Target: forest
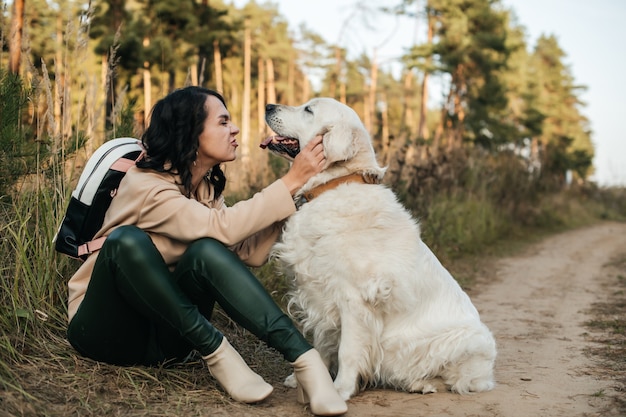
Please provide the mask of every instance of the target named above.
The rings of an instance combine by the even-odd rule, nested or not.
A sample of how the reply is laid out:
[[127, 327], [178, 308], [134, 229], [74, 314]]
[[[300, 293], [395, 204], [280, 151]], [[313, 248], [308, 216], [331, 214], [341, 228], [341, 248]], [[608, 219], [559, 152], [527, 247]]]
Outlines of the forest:
[[[592, 132], [579, 96], [584, 87], [577, 85], [565, 63], [567, 58], [554, 36], [540, 37], [535, 45], [526, 45], [523, 26], [512, 20], [512, 13], [495, 0], [457, 0], [399, 1], [395, 9], [377, 9], [374, 2], [355, 2], [354, 20], [361, 15], [394, 14], [419, 21], [425, 43], [416, 44], [397, 60], [402, 69], [398, 76], [384, 70], [377, 61], [376, 52], [350, 60], [347, 49], [324, 41], [320, 34], [307, 27], [291, 28], [274, 3], [252, 1], [240, 9], [222, 1], [166, 0], [57, 1], [21, 0], [4, 6], [3, 27], [9, 72], [20, 75], [29, 94], [27, 114], [21, 121], [25, 140], [42, 143], [51, 148], [76, 149], [85, 147], [88, 154], [107, 138], [141, 134], [154, 101], [176, 88], [193, 83], [222, 91], [241, 130], [241, 165], [232, 171], [248, 173], [248, 178], [231, 177], [236, 188], [265, 184], [267, 162], [248, 166], [251, 160], [257, 161], [257, 144], [267, 132], [263, 118], [265, 103], [301, 104], [313, 96], [331, 96], [355, 108], [370, 131], [382, 163], [390, 165], [389, 183], [413, 190], [416, 169], [462, 150], [479, 150], [490, 157], [503, 153], [516, 155], [528, 174], [548, 187], [561, 187], [567, 176], [582, 182], [592, 173]], [[445, 81], [444, 99], [434, 103], [428, 92], [434, 75]], [[322, 80], [315, 90], [312, 84], [312, 74]], [[12, 34], [20, 27], [21, 36]]]
[[[626, 221], [626, 191], [619, 188], [601, 188], [587, 179], [593, 172], [593, 132], [580, 97], [586, 86], [578, 85], [555, 36], [544, 35], [528, 46], [524, 27], [499, 0], [397, 0], [396, 7], [382, 8], [367, 0], [353, 1], [353, 19], [390, 15], [412, 20], [422, 32], [414, 44], [390, 66], [378, 60], [386, 45], [359, 54], [324, 39], [318, 28], [292, 27], [274, 3], [250, 0], [243, 8], [222, 0], [16, 0], [2, 3], [0, 73], [0, 252], [4, 258], [0, 272], [0, 406], [17, 413], [26, 398], [36, 416], [55, 403], [59, 415], [103, 415], [112, 411], [106, 403], [84, 398], [78, 385], [91, 364], [73, 355], [65, 339], [67, 281], [79, 263], [55, 252], [52, 242], [84, 163], [99, 145], [115, 137], [139, 137], [147, 125], [153, 103], [173, 90], [186, 85], [199, 85], [223, 92], [234, 121], [240, 128], [238, 158], [224, 170], [228, 180], [225, 195], [229, 203], [248, 197], [287, 170], [286, 162], [260, 149], [258, 145], [270, 133], [263, 120], [267, 103], [298, 105], [315, 96], [332, 97], [355, 108], [369, 131], [381, 165], [389, 166], [384, 181], [422, 223], [423, 239], [444, 262], [493, 253], [506, 239], [523, 240], [540, 233], [575, 227], [606, 219]], [[164, 370], [108, 370], [128, 395], [126, 407], [141, 407]], [[69, 383], [59, 392], [38, 392], [35, 371], [52, 381], [61, 375]], [[256, 271], [279, 301], [285, 286], [268, 266]], [[165, 377], [176, 389], [190, 390], [188, 383], [178, 379], [178, 370]], [[441, 99], [432, 99], [435, 79], [442, 90]]]

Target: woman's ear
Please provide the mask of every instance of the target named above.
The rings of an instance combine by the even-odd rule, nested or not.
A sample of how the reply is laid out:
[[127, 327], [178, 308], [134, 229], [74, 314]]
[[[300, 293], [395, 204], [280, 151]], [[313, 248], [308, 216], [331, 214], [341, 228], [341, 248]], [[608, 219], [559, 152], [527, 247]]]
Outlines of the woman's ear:
[[357, 142], [359, 136], [363, 134], [362, 129], [351, 126], [337, 125], [330, 127], [328, 131], [323, 135], [323, 141], [325, 156], [328, 163], [348, 160], [355, 156], [358, 149]]

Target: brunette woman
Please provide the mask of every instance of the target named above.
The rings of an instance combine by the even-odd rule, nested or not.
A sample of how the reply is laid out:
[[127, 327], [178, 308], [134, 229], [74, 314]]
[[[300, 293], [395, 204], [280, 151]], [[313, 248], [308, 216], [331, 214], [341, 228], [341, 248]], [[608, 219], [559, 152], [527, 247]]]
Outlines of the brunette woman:
[[310, 178], [321, 170], [324, 158], [320, 137], [308, 144], [295, 159], [288, 173], [249, 199], [227, 207], [222, 196], [226, 181], [221, 165], [235, 159], [239, 129], [233, 124], [223, 96], [214, 91], [199, 87], [187, 87], [173, 92], [158, 102], [152, 111], [150, 124], [141, 138], [147, 157], [127, 172], [106, 215], [103, 226], [95, 237], [107, 236], [101, 250], [90, 256], [69, 281], [68, 339], [79, 353], [96, 360], [119, 365], [153, 365], [186, 357], [194, 350], [200, 352], [213, 376], [233, 399], [247, 403], [259, 402], [271, 394], [273, 387], [250, 369], [224, 336], [210, 321], [215, 302], [236, 322], [279, 352], [293, 365], [301, 402], [310, 401], [311, 412], [320, 415], [338, 415], [347, 412], [347, 406], [335, 389], [329, 373], [319, 356], [247, 267], [265, 264], [271, 247], [279, 235], [283, 221], [296, 210], [292, 196]]

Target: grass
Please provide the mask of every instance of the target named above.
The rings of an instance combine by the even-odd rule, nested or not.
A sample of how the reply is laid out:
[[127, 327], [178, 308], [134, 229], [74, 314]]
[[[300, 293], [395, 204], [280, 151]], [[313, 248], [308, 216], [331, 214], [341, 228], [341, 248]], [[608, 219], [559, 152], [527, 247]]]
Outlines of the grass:
[[[626, 393], [626, 300], [624, 296], [626, 292], [626, 253], [620, 257], [614, 260], [608, 265], [611, 280], [610, 287], [611, 293], [607, 300], [600, 302], [594, 303], [590, 312], [594, 317], [585, 324], [589, 330], [588, 339], [594, 343], [594, 347], [588, 349], [587, 354], [599, 360], [604, 378], [609, 378], [614, 381], [613, 388], [620, 393]], [[615, 406], [622, 415], [626, 415], [626, 398], [623, 394], [615, 399]]]
[[601, 398], [605, 397], [605, 392], [604, 390], [600, 390], [592, 394], [593, 397]]
[[[88, 415], [119, 415], [140, 416], [157, 415], [202, 415], [207, 404], [234, 406], [216, 385], [198, 358], [187, 364], [168, 367], [118, 367], [92, 361], [76, 354], [65, 338], [66, 317], [65, 306], [67, 279], [79, 264], [54, 252], [51, 241], [64, 208], [62, 201], [49, 183], [37, 190], [23, 191], [2, 205], [2, 219], [0, 229], [0, 252], [4, 257], [0, 287], [2, 308], [0, 319], [0, 407], [10, 415], [44, 416]], [[538, 229], [506, 226], [507, 234], [499, 234], [487, 220], [491, 216], [497, 216], [496, 211], [485, 211], [484, 220], [473, 225], [473, 219], [480, 210], [480, 202], [457, 199], [447, 202], [442, 198], [434, 207], [429, 218], [438, 220], [442, 236], [460, 242], [450, 258], [449, 267], [465, 288], [470, 290], [475, 284], [475, 276], [484, 276], [479, 265], [484, 256], [498, 256], [519, 249], [521, 244], [536, 237]], [[276, 352], [267, 348], [236, 325], [218, 311], [216, 322], [253, 368], [261, 369], [271, 383], [279, 384], [290, 371], [289, 366]], [[589, 325], [608, 334], [601, 339], [607, 344], [598, 354], [611, 354], [614, 360], [626, 357], [624, 346], [624, 321], [618, 322], [611, 313], [617, 305], [626, 310], [626, 304], [597, 305], [598, 310], [607, 313]], [[272, 265], [254, 270], [279, 303], [283, 303], [286, 284], [276, 275]], [[626, 281], [623, 274], [617, 277], [616, 300], [622, 295]], [[623, 372], [624, 360], [606, 364], [617, 372]], [[582, 205], [567, 213], [577, 213], [573, 226], [580, 225]], [[475, 243], [466, 235], [472, 230]], [[570, 227], [565, 220], [559, 227]], [[439, 210], [449, 213], [447, 219]], [[592, 214], [584, 222], [592, 222]], [[559, 198], [559, 207], [566, 203]], [[615, 264], [623, 268], [624, 261]]]

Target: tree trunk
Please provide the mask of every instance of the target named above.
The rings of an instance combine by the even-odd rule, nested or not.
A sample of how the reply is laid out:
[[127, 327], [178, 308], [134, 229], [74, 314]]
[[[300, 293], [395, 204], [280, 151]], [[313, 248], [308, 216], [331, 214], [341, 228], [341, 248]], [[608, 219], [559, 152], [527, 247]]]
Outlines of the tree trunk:
[[538, 138], [534, 135], [531, 140], [530, 166], [531, 171], [537, 178], [541, 171], [541, 167], [542, 165], [540, 145]]
[[309, 80], [306, 74], [302, 74], [302, 90], [301, 103], [303, 103], [307, 102], [310, 98], [311, 93], [310, 84]]
[[113, 61], [116, 57], [112, 56], [113, 52], [111, 52], [102, 56], [102, 71], [104, 87], [105, 101], [105, 135], [112, 130], [114, 123], [112, 119], [115, 102], [115, 82], [114, 65]]
[[213, 43], [213, 47], [215, 80], [215, 90], [223, 94], [224, 90], [223, 83], [222, 70], [221, 53], [219, 47], [219, 41], [214, 39]]
[[272, 58], [266, 58], [266, 62], [267, 92], [267, 99], [268, 103], [277, 103], [277, 98], [275, 81], [275, 77], [274, 64]]
[[[427, 127], [427, 119], [428, 97], [428, 89], [429, 73], [427, 69], [423, 74], [420, 107], [420, 117], [418, 129], [418, 136], [424, 139], [428, 139], [429, 135]], [[429, 13], [428, 15], [428, 20], [427, 43], [431, 44], [433, 40], [433, 18], [432, 20]], [[431, 65], [432, 60], [429, 56], [427, 60], [427, 68]]]
[[[84, 96], [84, 100], [82, 112], [85, 114], [85, 138], [93, 138], [96, 134], [96, 118], [98, 97], [97, 93], [99, 86], [92, 81], [90, 76], [90, 81], [86, 85], [86, 92]], [[91, 143], [93, 139], [88, 139], [85, 144], [85, 149]]]
[[342, 59], [341, 50], [337, 45], [335, 48], [335, 66], [334, 73], [331, 78], [330, 85], [329, 89], [330, 97], [337, 98], [337, 88], [340, 78], [341, 69], [342, 65]]
[[287, 96], [286, 100], [288, 105], [295, 105], [295, 81], [296, 65], [295, 58], [293, 53], [291, 53], [288, 64], [287, 90]]
[[259, 136], [263, 137], [266, 130], [265, 127], [265, 106], [266, 102], [265, 91], [266, 84], [265, 77], [264, 63], [263, 58], [259, 57], [257, 61], [258, 75], [258, 84], [257, 93], [258, 99], [257, 103], [258, 125]]
[[433, 154], [437, 154], [440, 149], [442, 140], [444, 133], [444, 126], [446, 125], [449, 118], [448, 115], [448, 107], [453, 94], [452, 86], [451, 84], [446, 100], [442, 106], [440, 114], [440, 119], [436, 129], [432, 145]]
[[62, 108], [64, 84], [63, 51], [63, 27], [62, 14], [58, 13], [56, 19], [56, 28], [55, 51], [55, 81], [54, 86], [55, 92], [53, 102], [54, 100], [54, 115], [55, 125], [54, 134], [58, 135], [63, 131], [62, 120]]
[[370, 122], [370, 126], [366, 126], [370, 132], [375, 132], [374, 120], [376, 105], [376, 98], [377, 82], [378, 72], [377, 55], [377, 51], [378, 50], [374, 49], [370, 71], [371, 77], [369, 89], [369, 93], [368, 97], [370, 116], [369, 118]]
[[201, 86], [204, 84], [204, 75], [206, 67], [206, 57], [201, 57], [200, 59], [198, 73], [198, 85]]
[[457, 119], [457, 124], [453, 131], [453, 147], [458, 148], [462, 145], [464, 129], [465, 110], [463, 108], [461, 101], [461, 97], [457, 94], [455, 97], [455, 106]]
[[[104, 135], [101, 136], [102, 140], [106, 140], [106, 133], [108, 130], [110, 125], [111, 103], [109, 97], [110, 88], [108, 54], [104, 53], [101, 57], [101, 78], [102, 86], [101, 90], [102, 94], [102, 103], [104, 103], [104, 107], [103, 112], [105, 120], [104, 121]], [[88, 156], [102, 143], [99, 142], [91, 144], [91, 141], [87, 141], [87, 146]]]
[[13, 2], [9, 46], [9, 72], [13, 74], [19, 74], [20, 70], [21, 56], [22, 40], [24, 17], [24, 12], [25, 0], [14, 0]]
[[414, 118], [412, 105], [413, 101], [414, 83], [413, 84], [414, 74], [413, 70], [408, 69], [404, 76], [403, 103], [402, 132], [408, 132], [409, 137], [412, 138], [415, 132], [414, 127]]
[[[143, 128], [148, 126], [150, 114], [150, 111], [152, 107], [151, 88], [151, 81], [150, 64], [148, 61], [144, 61], [143, 64], [143, 71], [142, 69], [143, 77], [144, 103], [144, 107]], [[146, 36], [143, 40], [143, 45], [146, 49], [150, 44], [150, 39]]]
[[[251, 87], [251, 34], [248, 21], [246, 20], [244, 34], [244, 78], [242, 106], [241, 105], [242, 113], [241, 119], [242, 121], [241, 128], [242, 152], [242, 156], [241, 160], [243, 168], [243, 173], [248, 172], [250, 153], [250, 109]], [[245, 185], [248, 181], [248, 178], [244, 174], [242, 178]]]
[[[372, 113], [370, 107], [370, 100], [368, 94], [363, 94], [363, 122], [366, 129], [372, 135], [371, 125], [372, 127], [371, 117]], [[367, 91], [368, 88], [367, 81], [363, 87], [363, 91]]]
[[384, 166], [388, 163], [390, 155], [389, 154], [389, 145], [390, 137], [389, 133], [388, 116], [388, 111], [387, 98], [385, 93], [382, 93], [382, 97], [381, 120], [381, 134], [382, 156], [382, 162]]
[[344, 104], [347, 104], [347, 100], [346, 85], [344, 82], [340, 82], [340, 94], [339, 101]]
[[467, 87], [464, 74], [464, 68], [461, 64], [456, 71], [457, 76], [452, 79], [454, 85], [456, 85], [456, 89], [454, 97], [454, 113], [456, 117], [456, 124], [450, 133], [451, 139], [449, 144], [449, 148], [459, 148], [462, 144], [462, 140], [464, 132], [464, 128], [465, 110], [463, 104], [463, 97], [466, 95]]
[[198, 64], [200, 61], [199, 55], [195, 55], [194, 59], [191, 66], [190, 65], [189, 73], [190, 81], [191, 85], [198, 86], [199, 84], [198, 68]]
[[429, 134], [427, 126], [427, 119], [428, 97], [428, 83], [429, 75], [426, 71], [423, 75], [421, 91], [420, 108], [420, 113], [419, 124], [417, 132], [419, 137], [423, 139], [428, 139], [430, 135]]
[[170, 93], [174, 91], [177, 87], [176, 80], [176, 71], [175, 69], [171, 69], [167, 71], [168, 75], [168, 93]]

